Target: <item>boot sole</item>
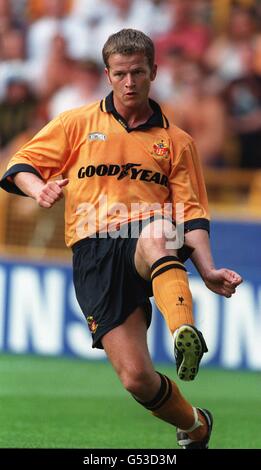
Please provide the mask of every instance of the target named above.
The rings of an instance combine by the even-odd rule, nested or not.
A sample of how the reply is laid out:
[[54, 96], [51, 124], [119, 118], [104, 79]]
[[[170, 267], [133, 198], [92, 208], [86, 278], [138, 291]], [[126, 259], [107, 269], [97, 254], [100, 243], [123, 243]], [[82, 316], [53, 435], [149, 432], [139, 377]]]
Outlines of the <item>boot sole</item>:
[[199, 336], [196, 330], [189, 326], [184, 325], [184, 326], [180, 328], [178, 333], [175, 339], [175, 346], [178, 351], [182, 354], [183, 358], [181, 363], [177, 371], [178, 376], [181, 380], [186, 381], [190, 381], [194, 380], [198, 372], [199, 364], [203, 354], [203, 347]]

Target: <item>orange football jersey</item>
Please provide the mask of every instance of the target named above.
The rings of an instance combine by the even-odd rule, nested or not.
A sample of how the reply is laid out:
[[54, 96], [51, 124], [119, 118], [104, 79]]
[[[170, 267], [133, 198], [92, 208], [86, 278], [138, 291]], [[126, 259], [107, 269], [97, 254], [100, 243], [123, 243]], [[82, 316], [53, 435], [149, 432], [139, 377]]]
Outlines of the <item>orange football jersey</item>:
[[184, 203], [184, 217], [186, 230], [201, 228], [208, 230], [209, 220], [207, 197], [200, 161], [192, 138], [186, 133], [168, 122], [156, 102], [149, 100], [154, 113], [147, 122], [131, 130], [125, 121], [117, 112], [113, 104], [113, 97], [112, 93], [102, 101], [63, 113], [49, 123], [12, 157], [0, 184], [7, 191], [23, 194], [14, 184], [12, 176], [18, 172], [25, 171], [37, 174], [45, 181], [58, 177], [69, 178], [69, 184], [64, 188], [65, 196], [65, 237], [67, 246], [71, 246], [78, 241], [97, 232], [106, 232], [119, 224], [139, 219], [144, 219], [151, 215], [153, 206], [156, 212], [162, 212], [166, 204], [172, 208], [172, 217], [175, 221], [175, 208], [177, 203]]

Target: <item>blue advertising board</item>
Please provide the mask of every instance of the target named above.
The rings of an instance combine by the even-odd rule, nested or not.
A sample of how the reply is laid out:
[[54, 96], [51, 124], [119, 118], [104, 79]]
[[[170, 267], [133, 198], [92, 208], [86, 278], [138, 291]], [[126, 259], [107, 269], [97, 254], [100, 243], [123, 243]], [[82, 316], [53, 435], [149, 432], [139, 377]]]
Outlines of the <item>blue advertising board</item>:
[[[96, 360], [105, 358], [103, 351], [92, 348], [90, 334], [85, 320], [76, 301], [72, 280], [71, 266], [2, 259], [0, 263], [0, 351], [19, 354], [29, 353], [54, 356], [67, 355]], [[230, 300], [216, 295], [207, 289], [191, 263], [187, 264], [193, 298], [196, 323], [199, 329], [204, 332], [210, 352], [204, 356], [204, 365], [233, 369], [244, 368], [261, 371], [261, 253], [260, 249], [261, 225], [257, 223], [227, 222], [212, 222], [211, 244], [217, 267], [227, 267], [237, 271], [244, 277], [244, 282]], [[152, 300], [153, 306], [153, 320], [148, 335], [149, 347], [154, 361], [163, 362], [173, 362], [173, 346], [172, 338]]]

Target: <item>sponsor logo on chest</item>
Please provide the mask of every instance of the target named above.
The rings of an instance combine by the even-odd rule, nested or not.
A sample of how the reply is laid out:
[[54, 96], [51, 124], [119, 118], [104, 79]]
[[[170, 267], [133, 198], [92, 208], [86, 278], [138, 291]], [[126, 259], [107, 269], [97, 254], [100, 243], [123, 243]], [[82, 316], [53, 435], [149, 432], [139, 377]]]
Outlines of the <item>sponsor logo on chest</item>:
[[88, 134], [87, 139], [89, 142], [98, 141], [103, 141], [107, 140], [107, 136], [103, 133], [99, 132], [92, 132]]
[[78, 171], [78, 179], [86, 178], [90, 178], [96, 176], [107, 176], [114, 177], [118, 180], [121, 180], [127, 177], [131, 180], [138, 180], [152, 183], [167, 187], [168, 185], [168, 177], [164, 174], [159, 172], [155, 172], [146, 168], [142, 168], [142, 164], [132, 163], [128, 163], [123, 165], [113, 164], [109, 164], [89, 165], [86, 167], [80, 167]]

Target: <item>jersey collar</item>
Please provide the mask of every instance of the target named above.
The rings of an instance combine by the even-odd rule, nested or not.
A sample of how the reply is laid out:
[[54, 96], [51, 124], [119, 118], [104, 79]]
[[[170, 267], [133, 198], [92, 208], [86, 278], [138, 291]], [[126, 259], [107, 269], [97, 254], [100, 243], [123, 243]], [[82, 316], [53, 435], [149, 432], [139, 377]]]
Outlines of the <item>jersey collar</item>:
[[113, 92], [112, 92], [104, 98], [100, 103], [100, 107], [103, 112], [111, 113], [118, 122], [129, 132], [136, 130], [145, 130], [150, 129], [154, 127], [169, 128], [169, 123], [167, 119], [163, 114], [159, 105], [153, 100], [149, 99], [150, 106], [154, 112], [146, 122], [134, 128], [130, 128], [127, 123], [125, 119], [118, 113], [114, 105], [113, 98]]

